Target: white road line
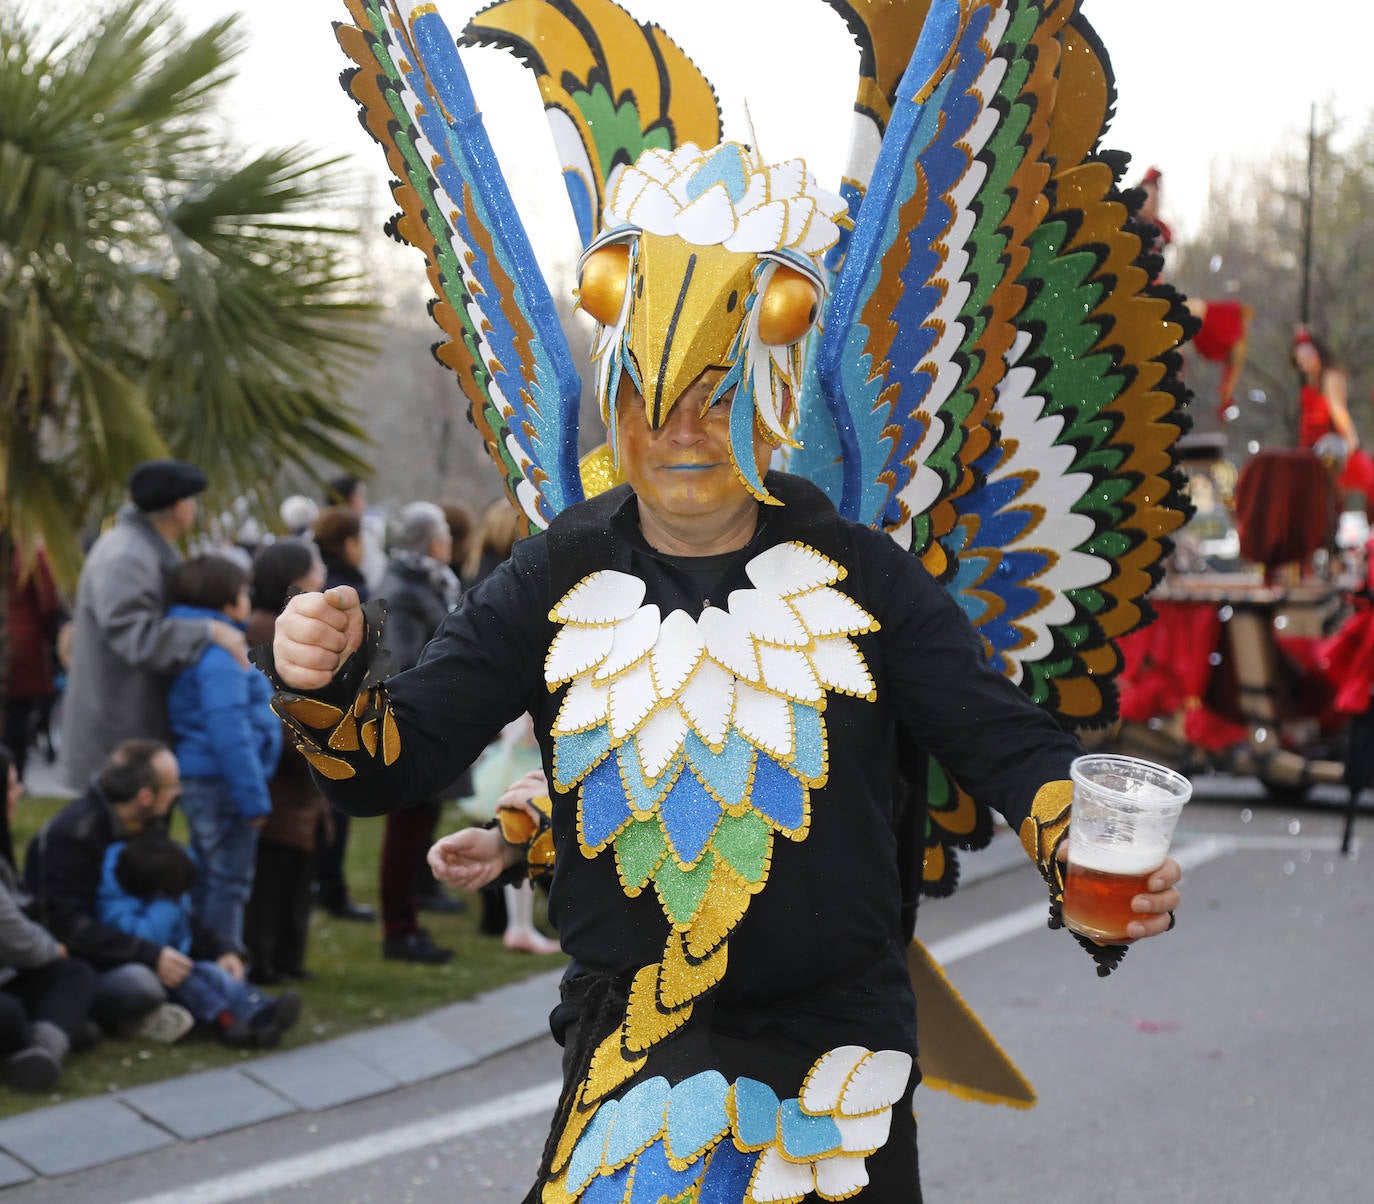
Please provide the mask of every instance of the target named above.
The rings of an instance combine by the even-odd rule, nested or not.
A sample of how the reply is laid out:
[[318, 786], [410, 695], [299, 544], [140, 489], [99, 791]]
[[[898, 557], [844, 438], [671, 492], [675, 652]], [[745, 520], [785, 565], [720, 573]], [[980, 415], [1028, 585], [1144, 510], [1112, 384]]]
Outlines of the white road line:
[[1239, 835], [1223, 838], [1231, 841], [1237, 849], [1264, 851], [1305, 851], [1339, 853], [1340, 845], [1340, 833], [1329, 832], [1307, 835]]
[[1195, 839], [1170, 851], [1185, 872], [1223, 855], [1236, 851], [1240, 842], [1230, 836], [1208, 836]]
[[134, 1201], [129, 1204], [223, 1204], [329, 1174], [335, 1174], [393, 1156], [548, 1111], [556, 1106], [561, 1085], [555, 1080], [464, 1109], [367, 1136], [351, 1139], [301, 1155], [264, 1164], [256, 1168], [185, 1186]]
[[[561, 1084], [551, 1081], [468, 1108], [347, 1141], [243, 1171], [127, 1202], [131, 1204], [225, 1204], [323, 1176], [337, 1173], [554, 1109]], [[945, 967], [1045, 924], [1046, 906], [1041, 901], [930, 945], [930, 953]], [[1259, 838], [1203, 837], [1176, 849], [1174, 855], [1186, 871], [1242, 847], [1270, 847]]]

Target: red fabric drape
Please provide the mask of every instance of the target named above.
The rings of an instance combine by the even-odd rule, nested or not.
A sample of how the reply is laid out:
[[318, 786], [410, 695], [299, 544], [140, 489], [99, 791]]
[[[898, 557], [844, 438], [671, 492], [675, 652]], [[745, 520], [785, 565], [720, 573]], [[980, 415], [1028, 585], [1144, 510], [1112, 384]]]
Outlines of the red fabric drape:
[[1213, 657], [1221, 638], [1221, 624], [1217, 602], [1156, 601], [1157, 621], [1120, 641], [1124, 667], [1119, 680], [1121, 718], [1134, 722], [1183, 713], [1183, 733], [1188, 742], [1209, 752], [1223, 749], [1246, 739], [1248, 729], [1217, 714], [1202, 703], [1213, 669]]
[[1343, 715], [1359, 715], [1369, 710], [1374, 699], [1374, 603], [1361, 599], [1355, 612], [1335, 634], [1317, 644], [1314, 659], [1317, 668], [1325, 674], [1335, 690], [1334, 708]]
[[1268, 449], [1257, 453], [1243, 468], [1236, 487], [1236, 525], [1243, 557], [1270, 570], [1288, 563], [1305, 562], [1318, 548], [1324, 546], [1335, 526], [1336, 498], [1331, 479], [1320, 459], [1308, 450]]

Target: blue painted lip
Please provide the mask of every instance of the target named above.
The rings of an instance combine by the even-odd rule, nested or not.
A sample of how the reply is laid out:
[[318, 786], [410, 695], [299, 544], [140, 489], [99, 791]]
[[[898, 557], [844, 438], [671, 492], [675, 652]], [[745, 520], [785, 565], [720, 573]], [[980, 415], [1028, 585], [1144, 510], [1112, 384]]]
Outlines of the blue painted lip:
[[723, 466], [721, 463], [705, 464], [667, 465], [661, 466], [664, 470], [672, 472], [695, 472], [712, 470]]

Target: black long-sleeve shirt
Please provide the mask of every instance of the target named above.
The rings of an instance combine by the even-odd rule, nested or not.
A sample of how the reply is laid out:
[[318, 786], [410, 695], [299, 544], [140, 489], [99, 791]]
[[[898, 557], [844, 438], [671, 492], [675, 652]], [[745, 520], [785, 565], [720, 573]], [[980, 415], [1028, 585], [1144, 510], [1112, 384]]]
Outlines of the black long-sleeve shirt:
[[[893, 791], [899, 739], [913, 739], [942, 762], [971, 795], [1019, 826], [1042, 784], [1064, 779], [1079, 745], [987, 662], [979, 639], [949, 593], [886, 535], [840, 519], [816, 490], [794, 480], [790, 489], [771, 475], [769, 491], [791, 498], [785, 507], [761, 507], [759, 527], [749, 545], [732, 556], [713, 589], [647, 544], [638, 530], [637, 505], [632, 493], [620, 500], [602, 536], [583, 541], [571, 565], [558, 549], [559, 528], [516, 544], [514, 554], [445, 619], [417, 666], [387, 682], [401, 739], [400, 756], [392, 766], [359, 754], [349, 757], [355, 776], [320, 783], [333, 802], [352, 814], [378, 814], [426, 798], [474, 759], [505, 723], [527, 710], [534, 716], [549, 780], [554, 782], [550, 730], [566, 690], [545, 687], [544, 660], [558, 628], [548, 614], [572, 582], [598, 568], [616, 569], [645, 581], [647, 602], [697, 618], [708, 600], [723, 607], [733, 590], [749, 587], [744, 567], [763, 550], [789, 540], [813, 544], [848, 570], [839, 588], [877, 619], [878, 630], [852, 637], [875, 681], [875, 700], [829, 692], [823, 713], [828, 735], [828, 780], [810, 791], [810, 831], [801, 842], [775, 836], [767, 881], [730, 939], [729, 968], [715, 998], [719, 1007], [764, 1008], [865, 982], [906, 983], [898, 941], [900, 899]], [[550, 912], [565, 950], [585, 967], [622, 973], [661, 957], [669, 925], [652, 889], [628, 899], [610, 849], [591, 859], [578, 848], [576, 794], [554, 794], [553, 829], [558, 858], [550, 896]], [[893, 1033], [852, 1031], [861, 1002], [842, 1006], [848, 1039], [904, 1048], [909, 1041]], [[896, 1010], [877, 1023], [891, 1029]]]

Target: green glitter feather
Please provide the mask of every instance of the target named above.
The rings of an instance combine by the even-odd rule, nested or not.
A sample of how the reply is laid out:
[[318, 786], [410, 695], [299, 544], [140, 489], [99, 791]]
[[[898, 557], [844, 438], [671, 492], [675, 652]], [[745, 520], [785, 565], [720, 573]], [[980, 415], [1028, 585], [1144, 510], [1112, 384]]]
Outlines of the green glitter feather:
[[764, 819], [752, 809], [739, 816], [724, 815], [712, 839], [712, 847], [723, 862], [748, 883], [755, 884], [762, 882], [767, 874], [772, 840], [772, 830]]
[[670, 921], [677, 926], [691, 924], [711, 882], [716, 864], [714, 855], [708, 850], [693, 868], [682, 870], [672, 857], [666, 857], [652, 876], [660, 898]]
[[636, 894], [646, 886], [667, 854], [667, 841], [659, 817], [655, 815], [647, 819], [634, 821], [615, 838], [614, 845], [618, 868], [626, 887]]

